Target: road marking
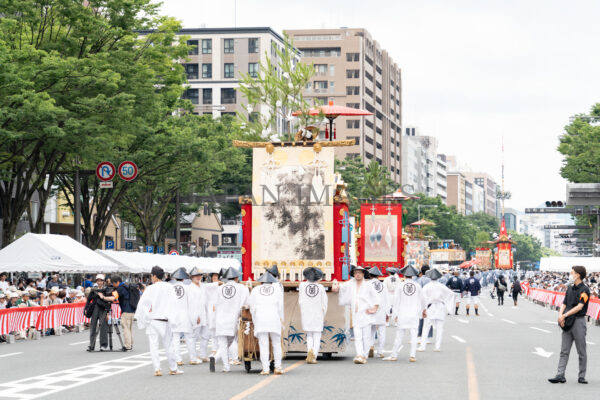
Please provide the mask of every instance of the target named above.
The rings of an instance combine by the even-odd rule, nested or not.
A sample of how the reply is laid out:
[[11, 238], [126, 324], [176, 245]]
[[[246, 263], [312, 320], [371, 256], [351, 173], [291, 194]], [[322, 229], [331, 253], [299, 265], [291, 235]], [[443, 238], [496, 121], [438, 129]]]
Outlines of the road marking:
[[466, 356], [468, 379], [468, 384], [469, 400], [479, 400], [479, 393], [476, 373], [470, 346], [466, 348]]
[[594, 342], [586, 341], [587, 344], [591, 345], [595, 345], [595, 343]]
[[494, 315], [490, 313], [486, 313], [489, 315], [487, 316], [494, 317]]
[[557, 321], [544, 320], [545, 323], [552, 324], [554, 325], [557, 324]]
[[[230, 398], [230, 400], [239, 400], [243, 399], [257, 391], [263, 387], [264, 387], [283, 375], [270, 375], [269, 377], [254, 385], [240, 393]], [[306, 363], [304, 360], [301, 360], [284, 369], [284, 374]]]
[[14, 352], [16, 353], [11, 353], [0, 355], [0, 358], [12, 356], [20, 354], [23, 354], [23, 352]]
[[467, 342], [463, 339], [457, 336], [450, 336], [459, 342], [461, 343], [465, 343]]
[[542, 357], [549, 358], [551, 355], [552, 357], [553, 352], [546, 352], [543, 348], [539, 347], [536, 347], [534, 352], [531, 353]]
[[69, 344], [71, 346], [83, 344], [87, 344], [85, 343], [89, 344], [89, 340], [86, 341], [78, 342], [77, 342]]
[[534, 327], [529, 327], [532, 329], [546, 333], [550, 333], [552, 332], [545, 329]]
[[457, 320], [462, 323], [467, 324], [470, 322], [467, 320], [462, 319], [458, 318]]
[[515, 322], [507, 319], [501, 319], [501, 321], [506, 322], [510, 324], [514, 324], [512, 325], [516, 324]]

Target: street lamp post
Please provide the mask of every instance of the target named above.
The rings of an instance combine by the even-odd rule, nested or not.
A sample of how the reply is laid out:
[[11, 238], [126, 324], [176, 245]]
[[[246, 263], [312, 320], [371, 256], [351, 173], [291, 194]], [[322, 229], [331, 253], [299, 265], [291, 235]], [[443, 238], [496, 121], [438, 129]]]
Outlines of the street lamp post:
[[[420, 216], [420, 209], [421, 207], [428, 208], [436, 208], [439, 206], [437, 205], [425, 205], [419, 204], [417, 205], [418, 211], [418, 221], [422, 220], [421, 219]], [[421, 228], [421, 225], [419, 225], [419, 232]]]

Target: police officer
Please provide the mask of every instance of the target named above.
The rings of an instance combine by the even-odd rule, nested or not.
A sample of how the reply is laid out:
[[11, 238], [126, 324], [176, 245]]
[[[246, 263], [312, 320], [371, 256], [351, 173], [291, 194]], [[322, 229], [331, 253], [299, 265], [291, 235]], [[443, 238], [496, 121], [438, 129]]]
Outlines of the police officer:
[[585, 378], [587, 364], [586, 341], [586, 322], [585, 318], [589, 304], [590, 290], [583, 282], [586, 276], [586, 269], [582, 266], [574, 266], [570, 274], [570, 282], [571, 284], [567, 290], [563, 303], [559, 311], [558, 323], [563, 330], [560, 357], [557, 373], [555, 377], [548, 380], [552, 383], [566, 383], [565, 373], [571, 348], [574, 340], [579, 358], [579, 372], [578, 383], [583, 384], [589, 383]]
[[458, 315], [458, 312], [460, 304], [460, 300], [462, 296], [463, 288], [463, 282], [459, 276], [459, 272], [455, 270], [452, 277], [447, 282], [446, 286], [454, 292], [455, 296], [455, 315]]

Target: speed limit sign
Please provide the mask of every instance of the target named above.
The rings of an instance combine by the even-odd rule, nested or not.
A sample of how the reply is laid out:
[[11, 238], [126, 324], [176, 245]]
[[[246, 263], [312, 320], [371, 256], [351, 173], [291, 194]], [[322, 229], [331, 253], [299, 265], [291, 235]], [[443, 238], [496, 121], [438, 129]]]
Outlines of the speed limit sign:
[[137, 165], [134, 162], [130, 161], [124, 161], [119, 165], [118, 170], [119, 175], [123, 180], [127, 181], [131, 181], [137, 177], [138, 171]]

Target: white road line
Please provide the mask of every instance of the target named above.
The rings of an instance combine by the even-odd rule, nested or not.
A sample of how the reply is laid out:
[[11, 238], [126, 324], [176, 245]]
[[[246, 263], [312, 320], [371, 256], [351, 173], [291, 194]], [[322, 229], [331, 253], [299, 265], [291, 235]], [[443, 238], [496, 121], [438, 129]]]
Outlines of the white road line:
[[454, 339], [461, 343], [465, 343], [467, 342], [463, 339], [457, 336], [450, 336]]
[[553, 325], [557, 324], [557, 321], [544, 320], [543, 322], [550, 324], [554, 324]]
[[494, 315], [490, 313], [486, 313], [489, 315], [487, 316], [494, 317]]
[[529, 327], [532, 329], [540, 331], [546, 333], [550, 333], [552, 332], [545, 329], [534, 327]]
[[536, 347], [534, 352], [531, 352], [534, 354], [542, 357], [549, 358], [554, 353], [545, 351], [543, 348], [537, 347]]
[[85, 343], [89, 344], [89, 340], [85, 341], [72, 343], [68, 344], [71, 346], [83, 344], [87, 344]]
[[595, 343], [594, 342], [586, 341], [587, 344], [591, 345], [595, 345]]
[[470, 322], [467, 320], [462, 319], [458, 318], [457, 320], [462, 323], [467, 324]]
[[0, 358], [2, 358], [16, 355], [23, 354], [23, 352], [14, 352], [16, 353], [11, 353], [0, 355]]
[[515, 322], [507, 319], [501, 319], [501, 321], [506, 322], [510, 324], [514, 324], [512, 325], [516, 324]]

